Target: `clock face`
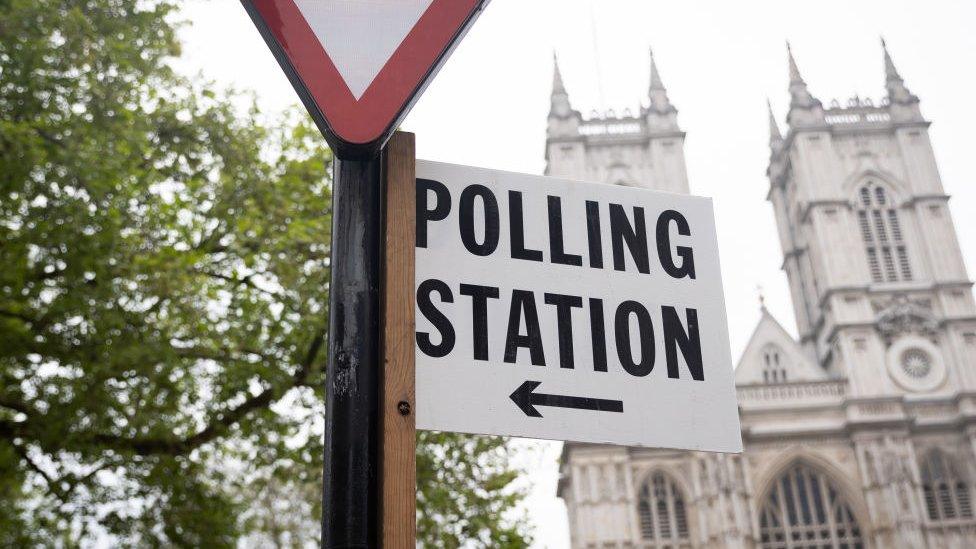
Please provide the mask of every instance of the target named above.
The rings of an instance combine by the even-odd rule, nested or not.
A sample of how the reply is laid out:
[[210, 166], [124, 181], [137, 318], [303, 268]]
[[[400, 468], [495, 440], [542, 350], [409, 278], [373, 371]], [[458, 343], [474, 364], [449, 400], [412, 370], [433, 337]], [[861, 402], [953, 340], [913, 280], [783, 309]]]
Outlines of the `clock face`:
[[924, 350], [917, 348], [910, 348], [902, 353], [901, 360], [901, 365], [904, 372], [913, 378], [918, 379], [926, 377], [932, 371], [932, 360], [930, 355]]

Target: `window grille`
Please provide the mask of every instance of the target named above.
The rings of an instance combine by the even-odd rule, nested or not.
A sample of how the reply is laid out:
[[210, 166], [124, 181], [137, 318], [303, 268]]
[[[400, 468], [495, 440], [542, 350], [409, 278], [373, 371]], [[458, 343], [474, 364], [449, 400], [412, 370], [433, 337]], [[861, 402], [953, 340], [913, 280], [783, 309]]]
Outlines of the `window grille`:
[[864, 549], [861, 529], [854, 516], [850, 506], [841, 495], [836, 487], [826, 475], [804, 464], [798, 464], [786, 472], [774, 485], [764, 503], [760, 513], [760, 547], [764, 549], [818, 549], [822, 548], [839, 549]]
[[921, 471], [924, 501], [929, 519], [933, 521], [940, 522], [973, 518], [973, 512], [970, 488], [968, 483], [959, 473], [955, 465], [944, 452], [936, 450], [928, 454], [922, 464]]
[[911, 267], [908, 258], [906, 248], [903, 246], [898, 246], [897, 251], [898, 259], [902, 277], [905, 280], [911, 280], [912, 276]]
[[891, 228], [893, 236], [896, 241], [902, 241], [902, 235], [900, 225], [897, 214], [893, 209], [888, 209], [888, 215], [889, 225]]
[[676, 483], [662, 472], [655, 472], [642, 487], [639, 496], [638, 511], [642, 541], [641, 547], [678, 549], [691, 547], [686, 509], [683, 496]]
[[869, 267], [873, 281], [879, 282], [883, 280], [881, 268], [876, 249], [873, 247], [868, 247], [867, 251]]
[[885, 188], [873, 182], [869, 182], [859, 190], [858, 224], [865, 247], [869, 270], [872, 281], [878, 283], [912, 280], [912, 270], [898, 214]]
[[862, 234], [863, 241], [866, 243], [870, 243], [874, 240], [872, 234], [868, 220], [866, 211], [862, 210], [857, 212], [858, 214], [859, 223]]

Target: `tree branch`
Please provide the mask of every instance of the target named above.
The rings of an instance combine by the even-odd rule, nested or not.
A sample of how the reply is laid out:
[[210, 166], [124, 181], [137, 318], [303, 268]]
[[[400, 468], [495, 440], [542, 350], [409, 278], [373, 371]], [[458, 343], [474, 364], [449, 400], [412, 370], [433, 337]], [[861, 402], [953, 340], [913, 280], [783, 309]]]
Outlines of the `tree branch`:
[[[303, 358], [288, 384], [284, 386], [270, 387], [228, 411], [217, 414], [214, 420], [203, 429], [195, 434], [185, 438], [137, 437], [126, 437], [103, 433], [65, 437], [62, 441], [89, 442], [129, 451], [145, 456], [154, 455], [184, 455], [220, 436], [250, 413], [269, 406], [292, 388], [305, 385], [308, 378], [313, 370], [313, 366], [326, 340], [327, 328], [323, 326], [316, 331]], [[36, 428], [33, 424], [44, 420], [43, 416], [39, 416], [27, 404], [0, 397], [0, 406], [23, 413], [28, 417], [27, 421], [21, 422], [0, 421], [0, 437], [13, 441], [17, 437], [34, 438]]]
[[66, 146], [63, 141], [62, 141], [45, 130], [37, 127], [34, 127], [35, 132], [46, 141], [63, 149], [67, 147]]
[[253, 411], [269, 406], [291, 388], [304, 385], [312, 371], [312, 367], [325, 341], [327, 333], [324, 327], [317, 331], [310, 344], [305, 356], [292, 378], [291, 383], [284, 387], [266, 389], [257, 395], [251, 397], [233, 409], [217, 415], [215, 420], [198, 433], [183, 439], [149, 438], [127, 438], [104, 434], [96, 434], [93, 438], [94, 442], [130, 450], [140, 455], [184, 455], [204, 444], [212, 441]]
[[258, 286], [252, 281], [252, 274], [242, 278], [238, 278], [197, 268], [190, 268], [191, 272], [228, 282], [238, 286], [242, 285], [278, 299], [284, 298], [280, 293], [265, 289]]
[[30, 456], [26, 449], [22, 446], [17, 444], [12, 444], [13, 448], [30, 469], [42, 477], [44, 480], [49, 492], [55, 495], [63, 503], [67, 503], [68, 499], [68, 493], [60, 489], [60, 481], [54, 478], [41, 468]]
[[36, 319], [27, 315], [6, 309], [0, 309], [0, 316], [16, 319], [32, 325], [39, 323]]
[[[249, 360], [247, 356], [235, 355], [230, 349], [221, 349], [217, 350], [195, 347], [173, 347], [175, 354], [182, 358], [206, 360], [212, 360], [216, 362], [245, 362]], [[253, 349], [239, 349], [243, 355], [254, 355], [266, 361], [275, 361], [274, 357]]]
[[13, 400], [6, 396], [0, 395], [0, 407], [6, 408], [23, 414], [30, 417], [34, 412], [34, 410], [24, 402], [17, 400]]

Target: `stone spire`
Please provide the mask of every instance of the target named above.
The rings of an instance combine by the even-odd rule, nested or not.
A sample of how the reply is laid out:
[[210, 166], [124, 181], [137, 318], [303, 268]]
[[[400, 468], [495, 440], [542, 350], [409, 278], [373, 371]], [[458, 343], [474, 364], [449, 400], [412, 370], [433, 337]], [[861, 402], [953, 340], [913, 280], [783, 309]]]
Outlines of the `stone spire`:
[[887, 47], [885, 39], [882, 36], [880, 40], [883, 50], [885, 72], [887, 81], [897, 80], [901, 81], [902, 80], [893, 62]]
[[821, 105], [820, 101], [813, 97], [809, 91], [806, 83], [802, 77], [792, 51], [790, 43], [787, 42], [790, 82], [789, 89], [791, 97], [791, 110], [797, 107], [804, 108], [808, 108]]
[[649, 91], [665, 90], [662, 80], [661, 80], [652, 49], [649, 49], [650, 63], [650, 80]]
[[566, 92], [559, 67], [557, 55], [554, 50], [553, 55], [553, 67], [554, 65], [553, 82], [552, 91], [553, 95], [558, 94], [565, 94]]
[[558, 59], [555, 52], [553, 52], [553, 65], [554, 69], [553, 76], [553, 82], [551, 96], [551, 100], [550, 117], [556, 117], [563, 118], [572, 114], [572, 109], [567, 92], [564, 85], [558, 63]]
[[659, 113], [675, 112], [676, 110], [670, 102], [665, 86], [664, 86], [655, 61], [653, 50], [649, 50], [650, 60], [650, 81], [648, 94], [650, 101], [650, 109]]
[[767, 102], [769, 125], [769, 133], [770, 131], [769, 141], [770, 147], [775, 150], [782, 144], [783, 138], [771, 106], [769, 99], [767, 97]]
[[786, 44], [788, 56], [790, 79], [790, 84], [801, 84], [805, 85], [805, 82], [802, 77], [799, 70], [793, 54], [790, 42], [788, 40]]
[[888, 93], [888, 98], [891, 103], [918, 103], [918, 98], [911, 93], [905, 85], [903, 80], [893, 62], [885, 41], [882, 36], [881, 41], [883, 52], [886, 81], [886, 86]]

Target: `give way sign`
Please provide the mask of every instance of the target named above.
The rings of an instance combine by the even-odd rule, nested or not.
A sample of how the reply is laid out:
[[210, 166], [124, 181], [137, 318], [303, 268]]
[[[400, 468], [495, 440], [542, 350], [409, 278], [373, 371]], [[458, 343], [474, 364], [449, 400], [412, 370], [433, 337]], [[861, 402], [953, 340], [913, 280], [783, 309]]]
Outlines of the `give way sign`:
[[242, 0], [243, 4], [333, 150], [342, 158], [363, 158], [372, 156], [381, 148], [483, 8], [488, 0]]

